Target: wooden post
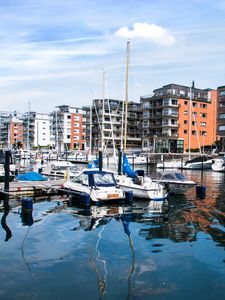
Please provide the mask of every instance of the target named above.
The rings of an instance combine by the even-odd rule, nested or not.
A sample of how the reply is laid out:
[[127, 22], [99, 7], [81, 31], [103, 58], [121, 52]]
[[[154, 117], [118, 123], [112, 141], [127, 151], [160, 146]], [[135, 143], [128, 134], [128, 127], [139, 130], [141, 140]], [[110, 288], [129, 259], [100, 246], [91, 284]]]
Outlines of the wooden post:
[[4, 196], [4, 206], [5, 210], [9, 209], [9, 203], [8, 205], [9, 195], [8, 196], [9, 189], [10, 173], [10, 158], [11, 154], [10, 151], [7, 150], [5, 153], [5, 162], [4, 166], [5, 170], [4, 185], [4, 191], [6, 192]]

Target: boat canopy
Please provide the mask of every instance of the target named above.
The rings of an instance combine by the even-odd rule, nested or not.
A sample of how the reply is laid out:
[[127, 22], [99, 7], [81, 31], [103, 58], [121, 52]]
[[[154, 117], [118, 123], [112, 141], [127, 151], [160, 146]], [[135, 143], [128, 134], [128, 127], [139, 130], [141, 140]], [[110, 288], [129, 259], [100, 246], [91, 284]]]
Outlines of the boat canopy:
[[35, 172], [28, 172], [24, 174], [20, 174], [16, 176], [16, 179], [22, 181], [44, 181], [48, 179], [44, 177], [40, 174]]

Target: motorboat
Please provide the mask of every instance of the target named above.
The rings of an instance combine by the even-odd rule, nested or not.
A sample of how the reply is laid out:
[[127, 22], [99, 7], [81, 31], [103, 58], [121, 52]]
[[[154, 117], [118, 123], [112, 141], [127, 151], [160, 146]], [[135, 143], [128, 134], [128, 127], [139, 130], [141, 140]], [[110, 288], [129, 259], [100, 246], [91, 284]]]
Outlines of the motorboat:
[[206, 169], [211, 169], [211, 167], [213, 163], [213, 158], [210, 156], [205, 155], [201, 155], [185, 162], [182, 168], [185, 169], [193, 169], [197, 170]]
[[124, 153], [123, 158], [123, 173], [122, 175], [118, 174], [116, 177], [117, 182], [125, 192], [127, 191], [131, 191], [133, 192], [133, 196], [134, 198], [138, 198], [152, 200], [162, 200], [167, 198], [167, 192], [165, 188], [162, 184], [155, 182], [153, 182], [151, 178], [144, 175], [144, 171], [142, 170], [138, 170], [134, 171], [131, 167], [127, 157]]
[[188, 179], [184, 174], [178, 171], [164, 171], [158, 173], [159, 177], [159, 179], [154, 180], [159, 183], [164, 184], [167, 189], [168, 192], [174, 194], [183, 194], [190, 188], [196, 185], [196, 182], [193, 181]]
[[136, 198], [159, 201], [167, 198], [167, 192], [165, 187], [161, 184], [153, 181], [150, 177], [144, 176], [138, 176], [138, 175], [134, 178], [130, 177], [126, 175], [117, 175], [116, 178], [118, 184], [125, 192], [128, 191], [132, 191], [133, 193], [133, 197]]
[[63, 184], [62, 189], [66, 190], [68, 194], [69, 194], [79, 199], [88, 198], [94, 203], [109, 202], [118, 202], [126, 200], [126, 195], [122, 189], [117, 183], [113, 173], [109, 171], [100, 171], [97, 169], [84, 169], [77, 175], [71, 180], [68, 180]]
[[213, 160], [213, 164], [211, 166], [212, 170], [218, 172], [225, 172], [225, 160], [221, 158], [217, 158]]
[[168, 161], [164, 161], [159, 163], [157, 163], [156, 168], [161, 169], [179, 169], [183, 168], [184, 162], [181, 160], [172, 160]]
[[68, 161], [53, 161], [45, 165], [42, 165], [36, 166], [36, 170], [38, 168], [40, 173], [45, 176], [49, 177], [64, 178], [71, 178], [75, 176], [76, 174], [80, 173], [80, 169], [72, 163]]

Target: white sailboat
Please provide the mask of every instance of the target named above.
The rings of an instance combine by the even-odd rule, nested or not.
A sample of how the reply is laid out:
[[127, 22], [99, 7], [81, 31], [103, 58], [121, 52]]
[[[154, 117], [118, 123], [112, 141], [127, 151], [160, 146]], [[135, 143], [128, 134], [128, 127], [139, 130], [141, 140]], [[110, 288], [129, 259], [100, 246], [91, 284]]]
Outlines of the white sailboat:
[[116, 180], [119, 186], [125, 191], [132, 191], [134, 198], [138, 198], [150, 200], [157, 200], [155, 201], [164, 200], [167, 196], [167, 192], [163, 185], [152, 181], [150, 177], [147, 177], [143, 174], [139, 174], [131, 169], [128, 159], [125, 154], [127, 146], [127, 122], [128, 100], [128, 72], [129, 68], [130, 48], [130, 40], [127, 43], [127, 50], [126, 73], [126, 84], [125, 107], [124, 130], [124, 138], [122, 141], [123, 131], [123, 126], [122, 124], [121, 141], [121, 147], [124, 152], [123, 157], [123, 175], [118, 174], [116, 177]]
[[115, 177], [118, 184], [125, 192], [130, 191], [132, 191], [133, 195], [134, 198], [138, 198], [147, 200], [162, 201], [166, 199], [168, 195], [167, 191], [164, 185], [157, 182], [154, 182], [150, 177], [144, 176], [144, 172], [136, 172], [132, 170], [127, 159], [125, 153], [123, 156], [123, 169], [124, 175], [116, 175]]

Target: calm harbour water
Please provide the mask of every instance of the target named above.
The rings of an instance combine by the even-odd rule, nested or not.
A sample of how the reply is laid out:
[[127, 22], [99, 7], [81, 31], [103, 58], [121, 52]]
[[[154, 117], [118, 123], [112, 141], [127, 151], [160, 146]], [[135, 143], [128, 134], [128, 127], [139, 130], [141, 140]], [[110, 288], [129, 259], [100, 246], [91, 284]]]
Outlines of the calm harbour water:
[[169, 201], [169, 209], [167, 214], [153, 214], [147, 202], [135, 201], [132, 206], [93, 206], [89, 209], [85, 209], [75, 206], [67, 206], [62, 199], [36, 201], [30, 214], [22, 214], [19, 206], [14, 205], [7, 216], [0, 213], [2, 228], [0, 228], [0, 299], [118, 299], [208, 299], [224, 299], [225, 287], [225, 174], [208, 171], [204, 172], [202, 176], [200, 171], [185, 171], [184, 173], [191, 179], [206, 186], [206, 195], [204, 199], [199, 199], [196, 195], [195, 187], [190, 189], [184, 196], [170, 196]]

